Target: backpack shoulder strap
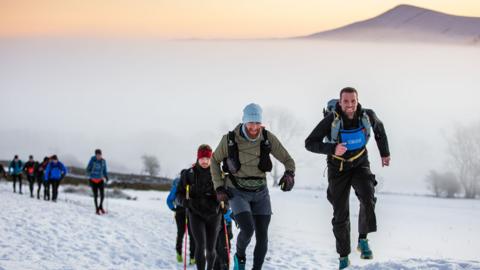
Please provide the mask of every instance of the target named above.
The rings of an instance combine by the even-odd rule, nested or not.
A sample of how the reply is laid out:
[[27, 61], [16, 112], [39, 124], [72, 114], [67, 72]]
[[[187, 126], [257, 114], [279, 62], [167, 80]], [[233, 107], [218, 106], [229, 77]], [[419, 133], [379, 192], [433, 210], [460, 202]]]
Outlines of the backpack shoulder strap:
[[333, 111], [333, 119], [331, 127], [331, 137], [330, 141], [333, 143], [335, 143], [338, 141], [338, 137], [341, 129], [343, 125], [343, 121], [340, 115], [340, 114], [335, 111]]

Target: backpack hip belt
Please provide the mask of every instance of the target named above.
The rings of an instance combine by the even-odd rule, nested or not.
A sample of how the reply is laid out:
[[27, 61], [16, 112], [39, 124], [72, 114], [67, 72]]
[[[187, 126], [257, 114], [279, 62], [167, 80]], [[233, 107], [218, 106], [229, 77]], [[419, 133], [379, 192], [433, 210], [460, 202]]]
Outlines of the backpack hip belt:
[[364, 149], [354, 156], [350, 158], [346, 159], [339, 156], [333, 155], [332, 156], [333, 159], [336, 159], [341, 161], [339, 170], [340, 172], [343, 171], [343, 166], [344, 162], [350, 162], [350, 163], [356, 160], [362, 156], [365, 153], [366, 149], [365, 147]]

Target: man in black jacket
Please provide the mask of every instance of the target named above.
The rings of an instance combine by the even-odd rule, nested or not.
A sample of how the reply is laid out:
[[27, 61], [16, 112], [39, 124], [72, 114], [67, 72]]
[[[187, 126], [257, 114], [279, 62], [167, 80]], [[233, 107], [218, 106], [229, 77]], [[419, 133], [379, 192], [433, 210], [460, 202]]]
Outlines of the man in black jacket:
[[366, 145], [373, 132], [381, 156], [382, 166], [390, 166], [390, 155], [387, 138], [383, 124], [377, 117], [373, 110], [362, 108], [358, 101], [358, 93], [354, 88], [348, 87], [341, 90], [340, 98], [333, 111], [326, 115], [323, 120], [319, 123], [305, 141], [306, 149], [312, 152], [327, 155], [328, 173], [328, 183], [327, 197], [334, 210], [332, 222], [333, 230], [336, 240], [336, 249], [340, 256], [339, 263], [339, 269], [344, 269], [350, 264], [348, 257], [351, 251], [350, 242], [349, 197], [352, 186], [360, 202], [359, 222], [358, 226], [359, 232], [359, 239], [357, 248], [361, 253], [361, 259], [373, 259], [373, 254], [368, 244], [367, 234], [377, 230], [375, 211], [376, 198], [374, 194], [376, 184], [375, 175], [371, 173]]
[[25, 163], [24, 167], [23, 168], [23, 172], [25, 172], [27, 179], [29, 183], [30, 197], [32, 198], [34, 197], [33, 192], [37, 174], [38, 166], [39, 165], [37, 161], [35, 161], [33, 155], [29, 155], [29, 161]]

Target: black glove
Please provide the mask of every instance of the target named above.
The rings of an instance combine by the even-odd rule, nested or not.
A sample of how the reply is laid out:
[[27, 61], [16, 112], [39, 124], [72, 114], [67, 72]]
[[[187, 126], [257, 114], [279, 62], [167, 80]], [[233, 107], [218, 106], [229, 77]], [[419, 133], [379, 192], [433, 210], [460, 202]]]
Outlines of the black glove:
[[291, 191], [294, 186], [295, 182], [294, 177], [295, 176], [294, 172], [290, 171], [285, 171], [284, 175], [282, 177], [279, 182], [280, 187], [281, 185], [281, 190], [284, 191]]
[[106, 175], [105, 180], [108, 184], [109, 179], [108, 175], [107, 177]]
[[229, 199], [233, 198], [233, 194], [228, 190], [226, 189], [222, 186], [221, 186], [216, 189], [216, 196], [218, 201], [221, 202], [228, 202]]

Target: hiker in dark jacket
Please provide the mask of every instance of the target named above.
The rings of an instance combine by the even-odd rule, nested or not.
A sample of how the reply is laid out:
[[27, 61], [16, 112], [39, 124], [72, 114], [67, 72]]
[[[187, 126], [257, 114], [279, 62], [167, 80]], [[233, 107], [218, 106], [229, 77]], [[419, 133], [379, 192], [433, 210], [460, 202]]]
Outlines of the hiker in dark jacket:
[[[95, 156], [91, 157], [86, 169], [86, 172], [89, 178], [89, 183], [92, 189], [94, 196], [94, 202], [97, 215], [106, 214], [105, 210], [103, 209], [104, 193], [105, 182], [109, 181], [107, 170], [107, 165], [105, 160], [102, 156], [102, 151], [99, 149], [95, 149]], [[98, 193], [100, 193], [100, 203], [98, 203]]]
[[38, 165], [36, 173], [37, 182], [38, 186], [37, 193], [37, 199], [40, 199], [40, 191], [43, 184], [44, 186], [44, 200], [47, 200], [47, 186], [48, 186], [44, 180], [44, 173], [47, 166], [49, 162], [49, 158], [45, 156], [42, 163]]
[[62, 179], [64, 178], [67, 173], [67, 170], [63, 163], [61, 163], [56, 155], [53, 155], [50, 160], [51, 160], [48, 164], [45, 170], [45, 174], [44, 179], [47, 180], [52, 189], [52, 202], [56, 202], [58, 195], [58, 189]]
[[390, 155], [387, 138], [383, 124], [372, 110], [362, 108], [358, 101], [358, 92], [353, 88], [348, 87], [341, 90], [339, 102], [334, 105], [334, 110], [327, 114], [315, 128], [305, 141], [306, 150], [313, 152], [327, 155], [328, 175], [328, 183], [327, 197], [333, 208], [333, 217], [332, 221], [333, 229], [336, 240], [336, 248], [339, 255], [339, 268], [344, 269], [350, 264], [348, 256], [351, 251], [350, 242], [349, 195], [352, 186], [360, 202], [359, 222], [358, 226], [359, 232], [358, 249], [361, 253], [361, 259], [373, 259], [373, 254], [368, 243], [367, 234], [377, 230], [377, 225], [375, 211], [376, 198], [374, 194], [377, 182], [374, 175], [371, 171], [366, 146], [370, 137], [374, 137], [379, 150], [383, 166], [390, 166]]
[[36, 179], [38, 166], [38, 162], [35, 161], [32, 154], [29, 157], [29, 161], [25, 163], [24, 167], [23, 168], [23, 172], [25, 172], [27, 179], [29, 183], [30, 197], [33, 198], [34, 196], [33, 194], [34, 186]]
[[221, 214], [219, 210], [219, 205], [213, 185], [212, 178], [210, 171], [210, 166], [212, 154], [212, 150], [210, 146], [206, 145], [202, 145], [198, 148], [197, 155], [197, 161], [194, 166], [181, 172], [181, 179], [177, 187], [177, 202], [188, 210], [189, 221], [191, 224], [192, 234], [195, 240], [195, 257], [197, 270], [212, 270], [214, 266], [216, 255], [215, 249], [221, 220]]
[[19, 184], [19, 194], [22, 194], [22, 178], [23, 162], [19, 159], [18, 155], [15, 155], [13, 160], [10, 162], [9, 169], [9, 173], [12, 177], [13, 183], [13, 190], [15, 194], [16, 192], [16, 183], [18, 180]]
[[5, 178], [7, 178], [7, 174], [5, 170], [4, 169], [3, 165], [1, 163], [0, 166], [0, 180], [2, 176]]
[[[180, 205], [176, 203], [176, 196], [178, 183], [180, 182], [180, 178], [177, 178], [173, 181], [171, 189], [166, 201], [168, 206], [170, 210], [174, 211], [175, 215], [175, 220], [177, 227], [176, 250], [177, 255], [176, 258], [179, 263], [183, 262], [183, 256], [182, 251], [183, 245], [183, 241], [185, 233], [186, 213], [185, 208]], [[188, 231], [189, 245], [190, 257], [189, 264], [194, 266], [195, 262], [195, 242], [191, 233], [190, 223], [187, 223]]]

